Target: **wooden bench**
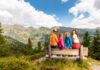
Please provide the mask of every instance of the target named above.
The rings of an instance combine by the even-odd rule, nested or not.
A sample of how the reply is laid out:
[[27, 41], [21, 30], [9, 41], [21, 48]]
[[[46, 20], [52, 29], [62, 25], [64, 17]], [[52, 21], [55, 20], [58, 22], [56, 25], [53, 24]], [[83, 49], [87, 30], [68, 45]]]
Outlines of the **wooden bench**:
[[79, 56], [79, 59], [82, 60], [84, 59], [84, 57], [88, 56], [88, 48], [86, 47], [81, 46], [79, 49], [62, 49], [62, 50], [58, 48], [56, 49], [51, 49], [51, 47], [49, 45], [48, 52], [48, 56], [50, 59], [52, 55], [58, 55], [71, 56]]

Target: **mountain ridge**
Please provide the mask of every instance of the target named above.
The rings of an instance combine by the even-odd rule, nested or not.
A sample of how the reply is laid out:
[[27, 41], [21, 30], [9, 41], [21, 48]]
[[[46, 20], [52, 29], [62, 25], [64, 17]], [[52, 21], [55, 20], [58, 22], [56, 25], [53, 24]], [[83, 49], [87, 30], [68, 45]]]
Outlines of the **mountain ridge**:
[[[15, 39], [23, 43], [27, 44], [28, 38], [31, 38], [32, 42], [33, 42], [34, 46], [37, 46], [37, 42], [41, 41], [45, 41], [44, 37], [45, 39], [45, 35], [46, 37], [48, 35], [49, 37], [51, 30], [52, 32], [53, 26], [51, 29], [46, 27], [35, 28], [31, 27], [26, 27], [19, 25], [9, 25], [3, 24], [2, 26], [4, 33], [4, 35], [11, 37], [14, 39]], [[87, 31], [89, 32], [92, 37], [96, 29], [77, 29], [76, 27], [76, 29], [78, 32], [80, 37], [82, 38], [84, 33]], [[64, 32], [68, 32], [67, 31], [71, 33], [73, 29], [74, 28], [66, 27], [59, 27], [59, 31], [58, 29], [59, 33], [60, 33], [60, 32], [64, 34], [66, 33]]]

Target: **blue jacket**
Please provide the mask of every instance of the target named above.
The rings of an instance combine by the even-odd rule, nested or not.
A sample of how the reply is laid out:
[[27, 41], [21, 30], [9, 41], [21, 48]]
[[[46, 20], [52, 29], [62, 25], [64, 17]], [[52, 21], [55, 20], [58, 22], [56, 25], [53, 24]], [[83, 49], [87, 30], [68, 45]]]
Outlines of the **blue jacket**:
[[72, 46], [72, 37], [70, 35], [69, 37], [65, 37], [65, 45], [67, 48], [71, 48]]

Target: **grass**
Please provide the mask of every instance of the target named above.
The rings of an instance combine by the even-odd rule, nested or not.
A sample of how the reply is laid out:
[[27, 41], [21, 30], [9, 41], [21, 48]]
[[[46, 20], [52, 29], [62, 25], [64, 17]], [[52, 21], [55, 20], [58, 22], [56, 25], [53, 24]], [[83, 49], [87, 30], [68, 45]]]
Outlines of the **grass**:
[[4, 57], [0, 58], [0, 70], [92, 70], [90, 66], [87, 61], [83, 61], [73, 60], [59, 59], [54, 59], [42, 61], [41, 64], [38, 60], [38, 58], [42, 57], [46, 54], [42, 53], [39, 53], [29, 56], [16, 57], [12, 56], [14, 57]]
[[47, 60], [43, 62], [41, 66], [43, 70], [45, 70], [47, 67], [47, 69], [50, 68], [52, 69], [53, 68], [56, 70], [92, 70], [90, 66], [87, 61], [83, 61], [73, 60], [68, 60], [62, 59], [64, 60], [60, 59], [53, 59], [51, 60]]
[[100, 65], [100, 60], [96, 60], [92, 58], [88, 58], [88, 62], [89, 62], [96, 65]]
[[[38, 63], [37, 59], [44, 56], [46, 54], [42, 53], [37, 53], [39, 54], [35, 54], [30, 56], [23, 56], [17, 57], [13, 56], [7, 57], [0, 57], [0, 70], [38, 70], [38, 67], [36, 68], [35, 64]], [[40, 69], [39, 68], [39, 70], [40, 70]]]
[[22, 58], [10, 57], [3, 57], [5, 58], [0, 58], [0, 70], [27, 70], [29, 67], [30, 62], [29, 64], [29, 62], [21, 59]]

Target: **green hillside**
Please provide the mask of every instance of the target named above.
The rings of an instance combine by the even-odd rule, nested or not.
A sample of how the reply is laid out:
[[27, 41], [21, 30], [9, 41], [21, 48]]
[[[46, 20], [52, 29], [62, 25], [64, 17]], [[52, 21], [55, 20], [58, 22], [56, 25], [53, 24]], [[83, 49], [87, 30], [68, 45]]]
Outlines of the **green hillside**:
[[[4, 35], [8, 36], [23, 43], [27, 44], [27, 39], [30, 38], [31, 38], [31, 39], [33, 43], [33, 47], [36, 47], [38, 42], [41, 41], [43, 42], [45, 40], [45, 36], [48, 36], [50, 33], [52, 29], [51, 27], [51, 29], [44, 27], [36, 28], [30, 27], [26, 27], [19, 25], [3, 25], [2, 28], [3, 26]], [[81, 37], [82, 40], [82, 38], [84, 33], [87, 31], [89, 32], [92, 37], [95, 31], [95, 29], [77, 29], [78, 32], [80, 37]], [[65, 27], [60, 27], [59, 30], [59, 34], [61, 32], [65, 34], [66, 30], [67, 31], [71, 32], [73, 28]]]

